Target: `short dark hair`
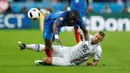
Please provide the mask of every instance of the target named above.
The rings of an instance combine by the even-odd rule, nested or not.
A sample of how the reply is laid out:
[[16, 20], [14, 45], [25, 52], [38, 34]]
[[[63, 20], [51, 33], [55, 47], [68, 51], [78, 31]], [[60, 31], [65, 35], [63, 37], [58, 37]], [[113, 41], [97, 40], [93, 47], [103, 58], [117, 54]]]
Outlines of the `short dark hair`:
[[102, 31], [97, 32], [103, 37], [105, 37], [105, 33]]
[[79, 12], [77, 10], [74, 10], [70, 11], [71, 16], [79, 17]]

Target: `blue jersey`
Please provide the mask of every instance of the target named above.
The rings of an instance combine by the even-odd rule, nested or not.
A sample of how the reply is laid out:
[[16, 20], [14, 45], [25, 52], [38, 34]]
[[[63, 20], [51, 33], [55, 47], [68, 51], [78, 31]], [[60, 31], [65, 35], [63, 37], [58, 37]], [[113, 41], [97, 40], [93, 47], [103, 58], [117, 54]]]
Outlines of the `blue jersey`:
[[74, 24], [71, 24], [69, 20], [68, 15], [70, 11], [65, 11], [67, 12], [61, 11], [56, 12], [52, 13], [45, 17], [44, 22], [44, 29], [43, 36], [44, 38], [52, 40], [53, 38], [54, 33], [53, 32], [53, 27], [55, 20], [59, 21], [60, 24], [58, 28], [58, 35], [60, 32], [62, 27], [67, 26], [72, 26], [77, 27], [78, 26], [82, 29], [86, 29], [86, 26], [83, 21], [81, 17], [80, 17], [76, 20]]
[[[78, 18], [74, 24], [71, 24], [68, 18], [68, 13], [71, 11], [65, 11], [67, 12], [62, 11], [58, 11], [58, 12], [51, 13], [51, 14], [47, 16], [44, 20], [45, 22], [48, 21], [53, 21], [51, 22], [53, 23], [49, 24], [50, 25], [53, 25], [55, 20], [57, 20], [61, 23], [60, 24], [59, 28], [65, 26], [72, 26], [77, 27], [78, 25], [81, 29], [85, 29], [86, 27], [86, 26], [83, 22], [82, 18], [80, 17]], [[45, 26], [49, 26], [47, 25], [45, 25]]]
[[71, 10], [77, 10], [79, 13], [81, 17], [85, 16], [86, 10], [86, 0], [70, 0], [70, 6]]

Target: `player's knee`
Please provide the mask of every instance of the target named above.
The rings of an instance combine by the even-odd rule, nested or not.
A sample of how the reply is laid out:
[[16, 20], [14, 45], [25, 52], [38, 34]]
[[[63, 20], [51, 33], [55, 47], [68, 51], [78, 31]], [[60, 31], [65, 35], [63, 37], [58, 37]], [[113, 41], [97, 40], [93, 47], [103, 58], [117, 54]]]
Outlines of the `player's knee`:
[[51, 47], [50, 46], [46, 46], [46, 49], [51, 49]]
[[45, 47], [47, 49], [51, 49], [51, 45], [50, 44], [46, 44]]
[[46, 39], [45, 41], [45, 45], [46, 49], [51, 49], [52, 45], [52, 42], [51, 41]]
[[45, 57], [43, 61], [48, 64], [52, 64], [52, 57]]

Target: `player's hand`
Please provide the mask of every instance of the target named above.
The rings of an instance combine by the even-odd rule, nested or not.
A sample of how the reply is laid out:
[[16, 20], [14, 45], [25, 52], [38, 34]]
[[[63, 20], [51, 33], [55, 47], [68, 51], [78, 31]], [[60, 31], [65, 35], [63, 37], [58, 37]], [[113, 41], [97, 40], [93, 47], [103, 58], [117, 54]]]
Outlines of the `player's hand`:
[[62, 44], [60, 40], [58, 35], [53, 36], [55, 37], [55, 41], [60, 45], [62, 46]]
[[55, 39], [55, 40], [58, 44], [62, 46], [62, 44], [60, 40], [59, 39]]
[[92, 62], [87, 62], [87, 66], [94, 66]]

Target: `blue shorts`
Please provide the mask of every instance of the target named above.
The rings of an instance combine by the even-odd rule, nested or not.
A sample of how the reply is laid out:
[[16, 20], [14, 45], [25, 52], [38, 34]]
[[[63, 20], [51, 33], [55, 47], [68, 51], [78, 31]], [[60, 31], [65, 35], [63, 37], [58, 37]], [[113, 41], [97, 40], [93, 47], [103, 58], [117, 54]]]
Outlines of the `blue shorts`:
[[[54, 35], [53, 30], [53, 26], [54, 20], [47, 20], [49, 21], [44, 21], [44, 31], [42, 35], [44, 39], [47, 39], [52, 40]], [[58, 28], [58, 36], [60, 34], [61, 28], [62, 27]]]

